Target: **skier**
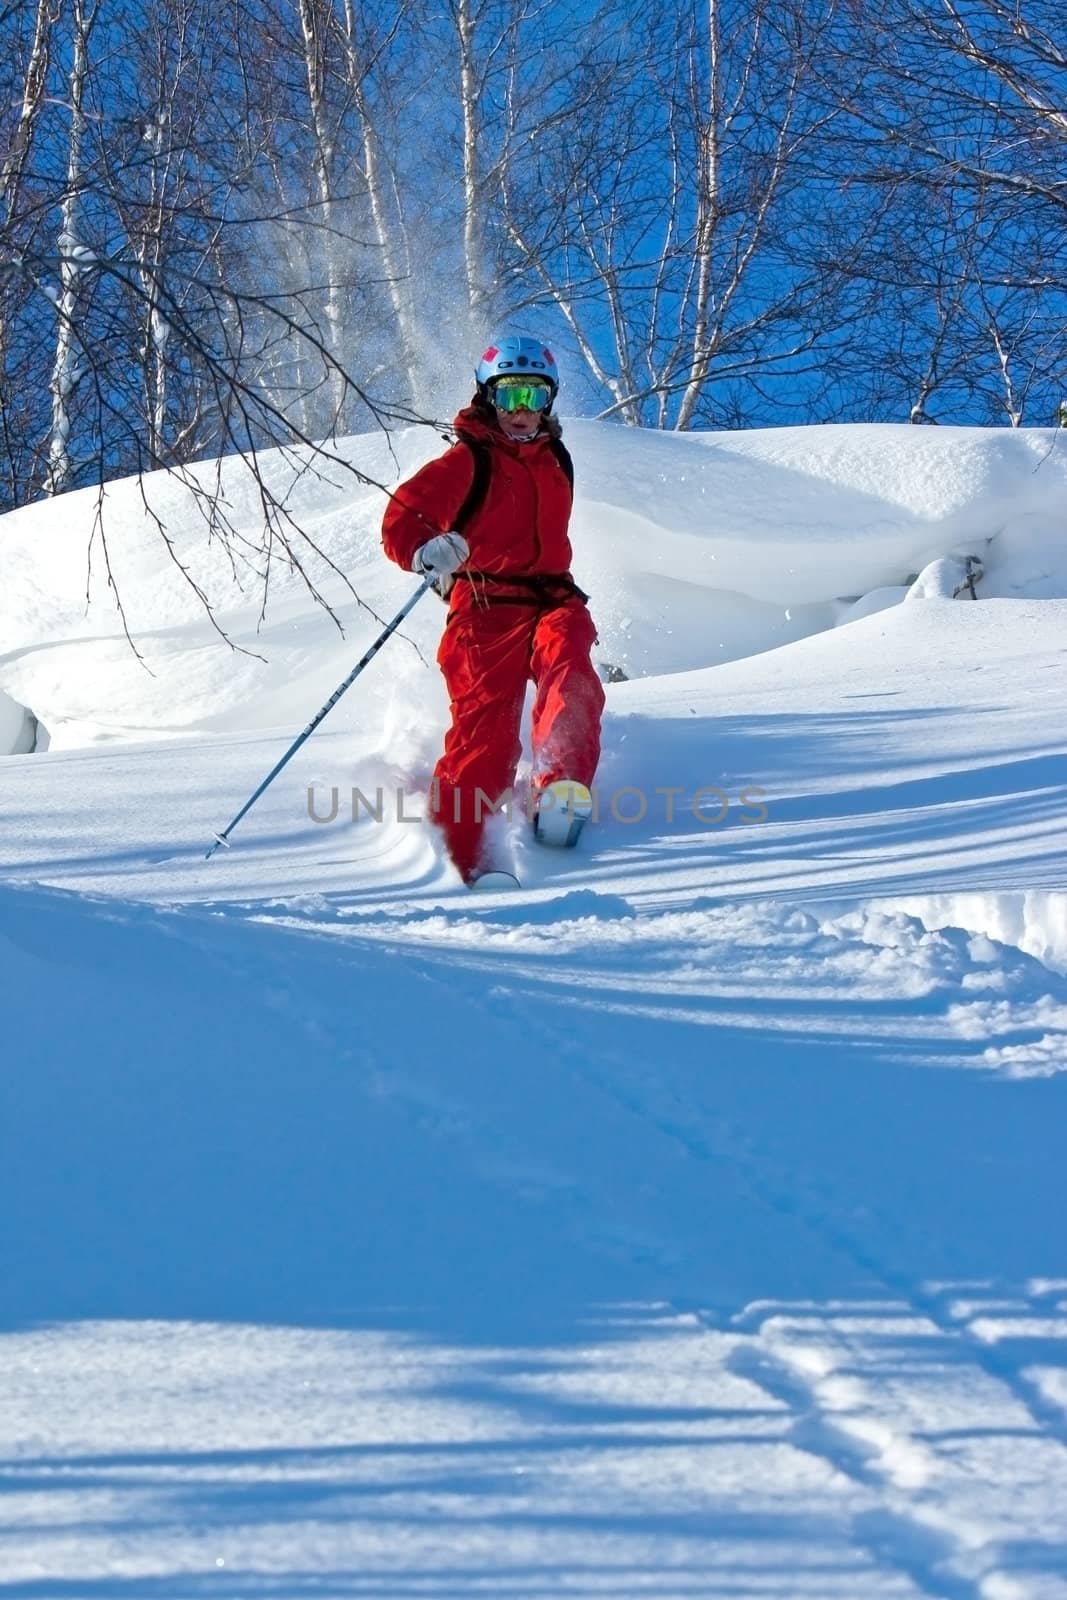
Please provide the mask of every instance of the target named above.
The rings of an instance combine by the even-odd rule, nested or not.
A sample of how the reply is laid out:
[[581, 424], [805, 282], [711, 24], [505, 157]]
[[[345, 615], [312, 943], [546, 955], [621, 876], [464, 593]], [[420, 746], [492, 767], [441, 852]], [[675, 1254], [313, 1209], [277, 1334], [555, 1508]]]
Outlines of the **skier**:
[[472, 888], [512, 887], [487, 848], [485, 823], [511, 791], [521, 750], [520, 728], [527, 680], [537, 685], [532, 717], [534, 830], [547, 842], [571, 844], [591, 810], [590, 788], [598, 760], [604, 690], [589, 656], [597, 634], [583, 594], [572, 578], [568, 530], [572, 499], [572, 469], [552, 407], [559, 386], [555, 358], [539, 339], [512, 335], [492, 341], [475, 367], [476, 395], [454, 420], [457, 443], [402, 484], [391, 499], [383, 521], [383, 545], [388, 558], [417, 573], [436, 576], [435, 588], [451, 604], [437, 657], [450, 698], [451, 722], [431, 788], [430, 812], [464, 881]]

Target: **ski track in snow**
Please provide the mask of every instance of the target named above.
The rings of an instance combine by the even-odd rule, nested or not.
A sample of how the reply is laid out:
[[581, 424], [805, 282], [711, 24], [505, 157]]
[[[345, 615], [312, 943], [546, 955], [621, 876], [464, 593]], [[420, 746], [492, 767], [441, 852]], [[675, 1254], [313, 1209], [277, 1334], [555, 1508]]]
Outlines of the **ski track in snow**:
[[[785, 1215], [800, 1218], [819, 1242], [841, 1250], [886, 1291], [887, 1299], [868, 1306], [843, 1307], [836, 1316], [818, 1307], [751, 1311], [734, 1321], [759, 1328], [755, 1340], [734, 1347], [729, 1369], [759, 1385], [791, 1411], [790, 1441], [876, 1494], [876, 1503], [852, 1514], [850, 1525], [859, 1545], [878, 1563], [888, 1561], [914, 1582], [920, 1593], [948, 1600], [1021, 1600], [1030, 1590], [1001, 1570], [1000, 1540], [1007, 1540], [1010, 1521], [995, 1533], [973, 1515], [968, 1482], [962, 1508], [950, 1479], [981, 1466], [979, 1447], [972, 1463], [955, 1463], [927, 1443], [922, 1367], [954, 1370], [949, 1387], [958, 1398], [957, 1429], [980, 1429], [988, 1415], [1011, 1412], [1031, 1482], [1052, 1481], [1051, 1503], [1067, 1500], [1067, 1435], [1062, 1416], [1020, 1368], [991, 1357], [969, 1314], [962, 1317], [941, 1304], [941, 1297], [886, 1266], [833, 1211], [808, 1173], [771, 1174], [749, 1131], [730, 1126], [724, 1136], [699, 1125], [683, 1127], [655, 1108], [646, 1112], [658, 1130], [679, 1141], [695, 1158], [734, 1168], [744, 1187]], [[865, 1350], [864, 1339], [922, 1343], [929, 1350], [913, 1383], [884, 1383], [884, 1359]], [[601, 1086], [630, 1084], [625, 1103], [631, 1110], [648, 1100], [647, 1079], [614, 1059], [598, 1077]], [[1063, 1319], [1042, 1319], [1039, 1305], [1030, 1306], [1031, 1318], [1062, 1338], [1067, 1331]], [[567, 1048], [563, 1037], [546, 1036], [552, 1052]], [[1025, 1316], [1028, 1302], [1016, 1300], [1010, 1309]], [[523, 1020], [533, 1026], [532, 1007]]]
[[[956, 1435], [982, 1431], [990, 1414], [1001, 1419], [993, 1434], [1015, 1433], [1016, 1469], [1024, 1483], [1045, 1485], [1051, 1505], [1067, 1499], [1067, 1429], [1062, 1411], [987, 1332], [979, 1284], [974, 1306], [896, 1270], [837, 1210], [811, 1171], [772, 1171], [755, 1129], [703, 1122], [682, 1109], [660, 1077], [616, 1054], [600, 1053], [593, 1072], [567, 1030], [544, 1024], [553, 1008], [520, 999], [510, 983], [489, 990], [491, 1008], [518, 1021], [554, 1063], [565, 1059], [571, 1071], [646, 1120], [693, 1159], [731, 1171], [741, 1188], [786, 1218], [799, 1220], [820, 1246], [844, 1253], [886, 1296], [868, 1307], [756, 1309], [733, 1319], [734, 1325], [759, 1328], [753, 1339], [733, 1347], [727, 1365], [790, 1409], [789, 1441], [875, 1494], [874, 1502], [850, 1515], [851, 1533], [875, 1563], [895, 1567], [923, 1594], [946, 1600], [1022, 1600], [1035, 1591], [1008, 1572], [1018, 1529], [1001, 1515], [995, 1528], [973, 1513], [970, 1476], [983, 1468], [981, 1445], [946, 1447], [942, 1428], [928, 1438], [926, 1390], [948, 1369]], [[845, 917], [856, 973], [863, 969], [855, 948], [873, 926], [875, 948], [891, 929], [886, 945], [906, 948], [911, 960], [924, 944], [933, 981], [960, 982], [974, 942], [961, 935], [934, 937], [902, 918], [870, 914]], [[545, 932], [556, 956], [581, 952], [585, 965], [598, 934], [613, 952], [611, 967], [632, 973], [639, 966], [625, 950], [634, 912], [623, 904], [623, 922], [609, 921], [618, 904], [586, 896], [595, 931], [587, 923], [548, 922]], [[666, 929], [643, 932], [650, 945], [689, 952], [690, 960], [675, 986], [658, 972], [655, 993], [692, 991], [694, 930], [709, 914], [661, 919]], [[783, 932], [812, 936], [814, 919], [799, 912], [764, 913], [763, 945], [774, 949], [783, 991], [811, 986], [811, 964], [781, 975]], [[994, 1297], [990, 1310], [1012, 1312], [1009, 1328], [1024, 1317], [1031, 1339], [1046, 1329], [1053, 1343], [1067, 1336], [1067, 1321], [1048, 1315], [1039, 1295], [1023, 1295], [1007, 1303]], [[922, 1347], [915, 1380], [885, 1384], [882, 1355], [865, 1349], [865, 1338]], [[733, 995], [760, 993], [758, 976], [745, 964], [725, 985]], [[484, 951], [500, 933], [489, 915], [478, 918], [476, 948]], [[673, 1253], [660, 1241], [630, 1237], [629, 1249]], [[725, 943], [721, 920], [737, 910], [726, 907], [714, 916], [718, 944]], [[986, 1068], [1001, 1064], [1000, 1053], [985, 1047], [980, 1058]], [[424, 938], [441, 937], [440, 924], [431, 919], [420, 929]], [[958, 1028], [961, 1038], [985, 1038], [983, 1026]], [[899, 972], [885, 979], [885, 994], [900, 994]], [[695, 1314], [712, 1331], [720, 1325], [697, 1309]], [[453, 949], [466, 930], [451, 928]], [[1040, 1543], [1040, 1521], [1030, 1533]], [[504, 940], [516, 941], [505, 923]]]
[[[1017, 1411], [1016, 1427], [1039, 1458], [1032, 1470], [1033, 1479], [1055, 1476], [1060, 1494], [1067, 1495], [1067, 1432], [1058, 1408], [1049, 1405], [1023, 1370], [991, 1355], [972, 1310], [942, 1304], [943, 1297], [892, 1270], [837, 1217], [809, 1173], [772, 1174], [750, 1132], [732, 1125], [724, 1134], [697, 1124], [683, 1126], [655, 1106], [648, 1110], [648, 1078], [616, 1059], [605, 1063], [596, 1080], [618, 1095], [626, 1083], [625, 1105], [645, 1111], [656, 1126], [698, 1159], [732, 1167], [747, 1188], [785, 1215], [799, 1217], [818, 1239], [844, 1251], [887, 1292], [887, 1301], [873, 1304], [864, 1319], [862, 1307], [843, 1308], [836, 1319], [819, 1308], [749, 1312], [739, 1321], [760, 1327], [755, 1341], [735, 1348], [730, 1369], [758, 1383], [796, 1415], [789, 1438], [861, 1484], [881, 1490], [878, 1507], [858, 1514], [852, 1522], [860, 1541], [879, 1560], [889, 1552], [922, 1592], [952, 1600], [1011, 1600], [1027, 1591], [997, 1570], [998, 1552], [990, 1549], [989, 1531], [949, 1505], [926, 1504], [925, 1487], [947, 1473], [917, 1433], [924, 1419], [921, 1397], [913, 1406], [916, 1432], [903, 1429], [907, 1394], [896, 1393], [888, 1421], [884, 1394], [864, 1386], [864, 1368], [878, 1382], [878, 1362], [864, 1361], [863, 1334], [921, 1341], [939, 1351], [927, 1363], [959, 1367], [954, 1387], [967, 1391], [984, 1373], [992, 1393], [973, 1397], [961, 1422], [977, 1428], [990, 1412]], [[1064, 1320], [1042, 1318], [1039, 1305], [1029, 1306], [1032, 1324], [1065, 1336]], [[568, 1051], [565, 1035], [540, 1027], [552, 1054]], [[1026, 1315], [1029, 1303], [1017, 1300], [1009, 1305], [1013, 1315]], [[528, 1006], [523, 1021], [535, 1027], [537, 1012]], [[906, 1297], [894, 1305], [893, 1293]]]
[[[1032, 1087], [987, 1060], [983, 1042], [946, 1025], [961, 979], [985, 976], [1025, 995], [1063, 982], [1023, 954], [1001, 960], [960, 930], [930, 933], [906, 916], [751, 905], [637, 917], [626, 900], [576, 891], [565, 899], [574, 916], [523, 923], [517, 907], [317, 921], [316, 909], [160, 912], [96, 903], [115, 932], [179, 943], [196, 969], [216, 969], [235, 1004], [254, 984], [275, 1016], [304, 1034], [318, 1059], [337, 1060], [423, 1139], [447, 1148], [495, 1189], [524, 1198], [562, 1245], [612, 1259], [647, 1308], [600, 1313], [623, 1341], [500, 1354], [430, 1343], [442, 1395], [511, 1422], [503, 1472], [523, 1485], [499, 1498], [500, 1460], [475, 1437], [463, 1472], [427, 1443], [419, 1471], [371, 1476], [365, 1513], [406, 1534], [398, 1565], [357, 1515], [344, 1535], [325, 1516], [331, 1494], [359, 1506], [361, 1472], [330, 1444], [316, 1469], [314, 1452], [264, 1458], [190, 1453], [100, 1450], [0, 1465], [0, 1478], [50, 1522], [48, 1570], [63, 1569], [62, 1503], [76, 1495], [119, 1599], [174, 1595], [463, 1593], [628, 1595], [924, 1595], [949, 1600], [1057, 1600], [1067, 1589], [1067, 1552], [1053, 1529], [1067, 1486], [1067, 1429], [1056, 1385], [1066, 1359], [1063, 1283], [930, 1282], [918, 1276], [873, 1195], [856, 1216], [856, 1189], [818, 1164], [838, 1144], [781, 1146], [782, 1118], [767, 1123], [765, 1098], [719, 1097], [693, 1048], [700, 1038], [758, 1046], [747, 1069], [768, 1071], [759, 1039], [782, 1037], [787, 1060], [810, 1058], [810, 1019], [795, 1010], [814, 978], [826, 1050], [867, 1035], [871, 1080], [904, 1050], [903, 1073], [1025, 1094]], [[404, 951], [402, 986], [443, 1031], [478, 992], [480, 1052], [427, 1065], [400, 1052], [372, 1068], [356, 1053], [330, 968], [393, 965]], [[116, 1557], [117, 1519], [182, 1526], [188, 1494], [215, 1508], [193, 1547], [231, 1550], [217, 1570], [156, 1583], [153, 1563], [184, 1560], [155, 1534]], [[761, 1267], [707, 1252], [697, 1207], [728, 1214], [748, 1254], [777, 1239], [785, 1293], [746, 1301], [743, 1286]], [[24, 1577], [0, 1586], [0, 1595], [87, 1597], [107, 1581]], [[457, 1539], [464, 1559], [433, 1572], [458, 1495], [470, 1503]], [[711, 1420], [734, 1379], [744, 1387], [735, 1446]], [[793, 1577], [741, 1578], [767, 1536]], [[534, 1101], [505, 1070], [519, 1036], [523, 1061], [538, 1063]], [[778, 1496], [785, 1487], [812, 1520], [791, 1546]], [[573, 1009], [598, 1011], [602, 1048], [592, 1057]], [[675, 1343], [681, 1389], [674, 1413], [659, 1392]], [[624, 1522], [609, 1533], [611, 1498], [643, 1485]], [[41, 908], [61, 935], [72, 897], [50, 893]], [[734, 1277], [738, 1298], [711, 1306], [700, 1289]], [[533, 1492], [546, 1525], [532, 1543], [521, 1536]], [[733, 1459], [749, 1450], [773, 1460], [769, 1480]], [[703, 1408], [683, 1377], [705, 1364], [709, 1389]], [[173, 1403], [189, 1407], [196, 1369], [177, 1379]], [[253, 1540], [244, 1515], [260, 1502], [268, 1520]], [[427, 1515], [438, 1534], [412, 1544], [410, 1529]], [[371, 1350], [368, 1370], [387, 1377], [392, 1357]], [[912, 963], [919, 978], [902, 997], [898, 965]], [[32, 929], [36, 890], [11, 928]], [[655, 1399], [638, 1400], [644, 1359]], [[602, 1392], [618, 1381], [619, 1422]], [[772, 975], [781, 1015], [767, 1014]], [[842, 1263], [851, 1294], [835, 1299]], [[69, 1360], [59, 1337], [52, 1372]], [[208, 1392], [226, 1390], [208, 1367]], [[667, 1292], [657, 1315], [651, 1285]], [[713, 1463], [726, 1453], [726, 1486]], [[297, 1574], [288, 1548], [310, 1564]], [[595, 1126], [598, 1149], [579, 1137]]]

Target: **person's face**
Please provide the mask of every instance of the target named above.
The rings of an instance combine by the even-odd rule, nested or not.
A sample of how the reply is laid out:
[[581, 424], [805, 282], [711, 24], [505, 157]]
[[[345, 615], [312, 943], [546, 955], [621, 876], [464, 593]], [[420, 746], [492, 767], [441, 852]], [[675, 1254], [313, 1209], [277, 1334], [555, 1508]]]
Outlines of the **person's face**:
[[540, 429], [544, 413], [551, 401], [551, 389], [543, 381], [507, 376], [494, 386], [491, 396], [498, 423], [505, 436], [516, 441], [532, 438]]
[[531, 410], [524, 408], [511, 412], [495, 407], [498, 423], [503, 433], [510, 439], [520, 441], [535, 436], [541, 425], [543, 410]]

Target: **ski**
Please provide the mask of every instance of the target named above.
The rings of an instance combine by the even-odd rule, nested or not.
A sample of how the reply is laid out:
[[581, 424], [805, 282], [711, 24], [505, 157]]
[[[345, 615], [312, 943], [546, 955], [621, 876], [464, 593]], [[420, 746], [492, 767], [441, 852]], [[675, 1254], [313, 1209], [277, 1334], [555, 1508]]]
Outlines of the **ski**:
[[480, 874], [468, 882], [468, 888], [474, 893], [487, 893], [513, 891], [521, 887], [519, 880], [511, 873], [501, 870], [489, 870]]

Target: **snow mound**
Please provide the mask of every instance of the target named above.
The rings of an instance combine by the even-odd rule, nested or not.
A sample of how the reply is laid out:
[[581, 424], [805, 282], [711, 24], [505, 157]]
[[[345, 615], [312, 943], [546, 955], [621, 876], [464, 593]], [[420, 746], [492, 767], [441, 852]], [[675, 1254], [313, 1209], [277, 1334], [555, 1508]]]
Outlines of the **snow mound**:
[[[0, 596], [0, 689], [20, 705], [32, 705], [57, 748], [166, 737], [195, 730], [240, 731], [305, 722], [409, 591], [410, 580], [382, 559], [378, 531], [387, 491], [442, 445], [429, 429], [348, 438], [319, 459], [308, 452], [272, 452], [258, 462], [292, 539], [290, 560], [266, 530], [263, 501], [248, 463], [241, 458], [76, 492], [61, 501], [25, 507], [0, 521], [5, 580]], [[918, 572], [939, 559], [977, 556], [985, 568], [981, 596], [1067, 595], [1067, 441], [1055, 430], [938, 429], [866, 425], [675, 436], [577, 420], [566, 427], [579, 473], [574, 528], [577, 579], [592, 592], [603, 663], [633, 677], [671, 673], [754, 655], [896, 603]], [[422, 682], [442, 618], [429, 601], [411, 617], [408, 647], [392, 647], [393, 670], [440, 714], [438, 690]], [[353, 715], [364, 737], [379, 737], [393, 714], [381, 684]], [[13, 750], [21, 736], [7, 717], [0, 749]], [[314, 601], [312, 589], [333, 607], [337, 623]], [[205, 613], [201, 595], [210, 596], [215, 626]]]

